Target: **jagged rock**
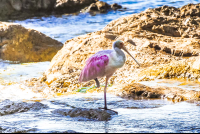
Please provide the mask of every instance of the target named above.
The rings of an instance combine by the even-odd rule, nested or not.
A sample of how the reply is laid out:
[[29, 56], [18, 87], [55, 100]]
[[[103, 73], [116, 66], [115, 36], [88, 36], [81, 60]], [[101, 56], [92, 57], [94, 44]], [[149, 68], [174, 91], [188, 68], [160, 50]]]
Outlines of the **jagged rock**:
[[14, 23], [0, 22], [0, 58], [4, 60], [16, 61], [25, 62], [33, 62], [46, 61], [50, 61], [52, 58], [62, 46], [63, 45], [62, 43], [51, 38], [43, 34], [42, 33], [32, 29], [27, 29], [20, 25]]

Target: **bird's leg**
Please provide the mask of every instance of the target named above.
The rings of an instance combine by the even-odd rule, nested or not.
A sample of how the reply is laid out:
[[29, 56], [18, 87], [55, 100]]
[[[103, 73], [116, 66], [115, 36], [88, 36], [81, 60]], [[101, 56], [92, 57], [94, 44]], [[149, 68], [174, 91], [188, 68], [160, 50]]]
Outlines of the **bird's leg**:
[[106, 81], [104, 91], [104, 109], [107, 110], [107, 106], [106, 97], [106, 93], [107, 85], [109, 77], [106, 77]]
[[97, 78], [94, 79], [95, 81], [98, 89], [100, 86], [100, 84]]

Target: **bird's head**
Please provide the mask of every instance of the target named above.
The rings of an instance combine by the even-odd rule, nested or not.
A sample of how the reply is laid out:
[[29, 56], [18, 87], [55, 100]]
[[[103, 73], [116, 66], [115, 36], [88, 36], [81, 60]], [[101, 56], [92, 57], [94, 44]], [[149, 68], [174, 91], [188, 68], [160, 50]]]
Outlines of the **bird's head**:
[[[123, 42], [124, 41], [118, 40], [113, 43], [113, 47], [114, 49], [117, 48], [122, 49], [130, 55], [136, 62], [139, 66], [140, 66], [140, 65], [136, 59], [132, 56], [126, 48]], [[136, 46], [135, 42], [134, 44], [133, 42], [132, 44]]]
[[[125, 47], [123, 41], [119, 40], [115, 41], [113, 44], [113, 48], [117, 48], [116, 47], [120, 49], [123, 49]], [[131, 44], [135, 46], [137, 45], [132, 41], [132, 43]]]

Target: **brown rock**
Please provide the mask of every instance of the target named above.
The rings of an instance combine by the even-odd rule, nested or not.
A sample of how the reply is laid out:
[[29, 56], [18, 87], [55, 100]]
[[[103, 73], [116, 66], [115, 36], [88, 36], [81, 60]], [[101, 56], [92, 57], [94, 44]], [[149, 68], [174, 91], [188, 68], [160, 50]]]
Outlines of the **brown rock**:
[[54, 11], [58, 13], [73, 13], [78, 11], [82, 9], [87, 6], [88, 6], [92, 3], [94, 3], [97, 1], [95, 0], [56, 0], [56, 2], [54, 8], [55, 8]]
[[0, 55], [1, 59], [13, 61], [28, 62], [29, 62], [50, 61], [52, 58], [62, 46], [63, 44], [35, 30], [31, 29], [27, 29], [18, 24], [2, 22], [0, 22], [0, 47], [1, 45], [0, 51]]
[[[174, 102], [178, 102], [193, 99], [197, 99], [200, 97], [200, 93], [198, 91], [186, 90], [179, 88], [175, 87], [171, 87], [173, 88], [163, 86], [161, 87], [151, 87], [143, 85], [143, 84], [133, 82], [129, 84], [124, 84], [120, 85], [116, 88], [115, 88], [111, 90], [115, 90], [115, 95], [117, 95], [124, 98], [129, 98], [129, 99], [138, 97], [143, 98], [152, 98], [156, 99], [165, 98], [169, 100]], [[109, 90], [108, 92], [111, 93], [113, 92]]]
[[114, 10], [121, 9], [122, 7], [122, 6], [116, 3], [112, 4], [111, 3], [111, 8]]
[[18, 11], [20, 11], [21, 10], [23, 5], [22, 6], [22, 1], [20, 0], [10, 0], [10, 3], [13, 8]]
[[82, 11], [82, 12], [86, 12], [95, 13], [97, 11], [101, 13], [104, 13], [110, 10], [110, 9], [115, 10], [123, 8], [121, 7], [123, 6], [119, 5], [116, 3], [109, 5], [108, 3], [101, 1], [97, 1], [96, 3], [92, 3], [89, 7], [87, 7], [83, 10]]
[[112, 110], [109, 110], [95, 109], [78, 108], [72, 108], [74, 109], [57, 109], [53, 111], [52, 112], [52, 113], [64, 115], [65, 116], [69, 115], [71, 117], [83, 117], [89, 119], [100, 121], [106, 121], [110, 120], [112, 115], [116, 115], [118, 113]]
[[103, 13], [104, 12], [106, 12], [109, 8], [110, 10], [110, 5], [105, 2], [101, 1], [97, 1], [96, 4], [98, 8], [99, 11]]
[[97, 7], [96, 3], [92, 3], [88, 8], [88, 10], [89, 12], [94, 11], [98, 11], [98, 7]]

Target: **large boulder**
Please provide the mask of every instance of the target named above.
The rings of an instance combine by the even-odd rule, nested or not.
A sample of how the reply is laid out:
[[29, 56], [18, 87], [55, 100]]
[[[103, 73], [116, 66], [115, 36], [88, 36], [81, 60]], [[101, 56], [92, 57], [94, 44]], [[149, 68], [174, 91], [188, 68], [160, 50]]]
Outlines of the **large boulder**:
[[32, 29], [27, 29], [20, 25], [14, 23], [0, 22], [0, 58], [4, 60], [16, 61], [25, 62], [33, 62], [46, 61], [50, 61], [57, 52], [57, 51], [61, 49], [63, 45], [62, 43], [47, 36], [42, 33]]
[[[45, 71], [43, 77], [39, 78], [39, 81], [47, 84], [50, 88], [56, 92], [65, 92], [72, 91], [84, 86], [94, 86], [96, 81], [92, 80], [84, 83], [79, 83], [78, 81], [80, 73], [84, 66], [86, 61], [90, 56], [99, 51], [112, 48], [112, 43], [117, 40], [122, 40], [130, 52], [138, 61], [141, 65], [141, 68], [135, 63], [131, 57], [127, 55], [127, 59], [124, 66], [116, 71], [110, 79], [109, 84], [120, 85], [129, 84], [140, 81], [151, 80], [158, 78], [183, 78], [189, 80], [200, 80], [200, 72], [198, 66], [200, 49], [199, 45], [200, 41], [199, 13], [188, 12], [193, 14], [188, 21], [188, 16], [181, 15], [181, 8], [165, 6], [153, 9], [148, 9], [140, 13], [131, 15], [114, 20], [101, 30], [74, 38], [66, 41], [63, 47], [52, 59], [49, 69]], [[105, 78], [99, 79], [101, 84], [105, 84]], [[198, 8], [198, 4], [191, 7], [194, 9]], [[189, 9], [191, 5], [190, 4], [183, 7]], [[157, 95], [151, 94], [156, 97], [160, 97], [161, 95]], [[133, 42], [135, 42], [137, 46], [132, 46]], [[196, 22], [189, 23], [192, 19]], [[170, 89], [164, 88], [168, 90]]]

